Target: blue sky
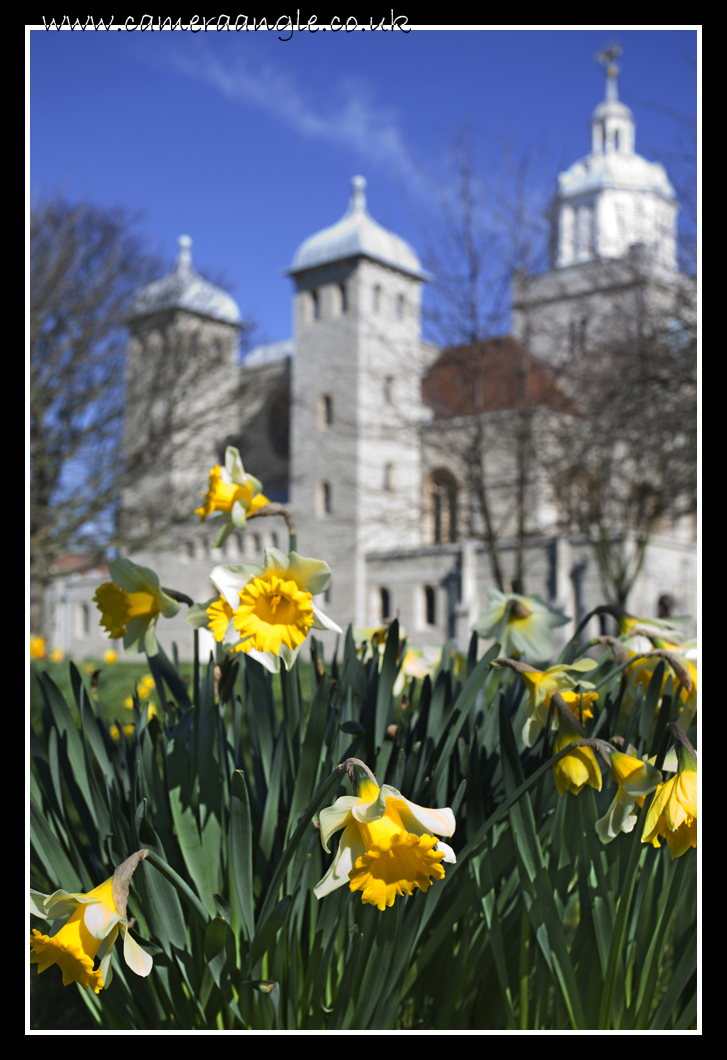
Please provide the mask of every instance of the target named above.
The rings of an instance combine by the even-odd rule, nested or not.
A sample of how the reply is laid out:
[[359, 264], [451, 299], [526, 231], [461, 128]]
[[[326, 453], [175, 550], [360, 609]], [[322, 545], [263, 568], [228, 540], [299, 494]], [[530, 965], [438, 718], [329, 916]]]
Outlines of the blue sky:
[[242, 311], [258, 322], [257, 341], [274, 341], [289, 337], [291, 281], [282, 274], [300, 241], [345, 213], [351, 177], [359, 172], [368, 178], [368, 207], [375, 218], [423, 252], [435, 200], [431, 181], [447, 182], [446, 157], [452, 129], [468, 124], [486, 185], [506, 182], [505, 145], [517, 156], [533, 151], [532, 202], [539, 210], [555, 186], [557, 172], [588, 151], [590, 112], [603, 96], [604, 76], [593, 55], [614, 40], [622, 44], [620, 95], [636, 114], [636, 151], [669, 165], [682, 129], [667, 111], [696, 116], [698, 103], [697, 30], [605, 29], [486, 30], [295, 34], [287, 42], [270, 33], [29, 32], [30, 196], [58, 194], [142, 212], [141, 230], [171, 268], [179, 234], [192, 235], [195, 266], [225, 278]]

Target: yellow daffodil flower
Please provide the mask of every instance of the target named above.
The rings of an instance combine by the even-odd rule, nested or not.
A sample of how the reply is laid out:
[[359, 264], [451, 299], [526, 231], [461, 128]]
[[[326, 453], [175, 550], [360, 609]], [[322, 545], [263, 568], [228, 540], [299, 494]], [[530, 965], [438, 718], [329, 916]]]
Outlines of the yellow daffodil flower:
[[[133, 723], [129, 723], [121, 726], [124, 736], [130, 737], [134, 734], [135, 726]], [[120, 738], [120, 734], [118, 726], [116, 724], [112, 724], [109, 730], [109, 734], [114, 741], [118, 742]]]
[[[666, 685], [671, 675], [673, 688], [681, 681], [678, 723], [686, 732], [693, 722], [697, 707], [697, 694], [698, 674], [696, 662], [696, 651], [690, 646], [683, 647], [663, 641], [668, 652], [674, 656], [676, 670], [664, 656], [650, 654], [637, 659], [627, 668], [628, 682], [624, 693], [621, 710], [630, 713], [639, 685], [647, 692], [652, 678], [657, 667], [662, 661], [665, 665], [657, 705], [658, 712]], [[690, 681], [684, 679], [684, 672], [679, 664], [685, 669], [691, 682], [691, 688], [686, 687]]]
[[621, 832], [628, 833], [632, 831], [637, 819], [634, 809], [637, 804], [643, 805], [644, 797], [656, 789], [661, 781], [661, 773], [648, 762], [616, 750], [610, 750], [612, 773], [617, 784], [618, 790], [606, 814], [596, 822], [595, 829], [602, 843], [606, 844], [610, 842]]
[[[576, 747], [552, 766], [555, 785], [560, 797], [566, 789], [577, 796], [587, 784], [600, 792], [602, 785], [601, 771], [594, 750], [590, 747]], [[554, 746], [555, 755], [571, 742], [581, 737], [567, 717], [560, 716], [558, 732]]]
[[657, 790], [648, 811], [641, 842], [651, 842], [656, 846], [659, 835], [665, 837], [672, 859], [681, 856], [691, 847], [697, 847], [697, 766], [695, 760], [686, 748], [682, 746], [679, 752], [680, 767], [676, 775]]
[[583, 705], [589, 707], [597, 698], [592, 684], [573, 676], [569, 671], [573, 671], [578, 674], [587, 672], [596, 667], [596, 660], [584, 658], [570, 664], [558, 664], [543, 671], [533, 670], [519, 672], [530, 693], [526, 707], [527, 719], [523, 727], [522, 737], [526, 747], [533, 747], [546, 721], [551, 698], [554, 693], [561, 693], [575, 714], [581, 698], [579, 692], [566, 695], [579, 683], [583, 691]]
[[46, 647], [44, 638], [40, 636], [35, 636], [30, 638], [30, 657], [36, 660], [41, 660], [45, 657]]
[[440, 650], [435, 648], [424, 647], [419, 649], [407, 649], [393, 687], [393, 694], [398, 697], [403, 691], [408, 679], [415, 678], [421, 680], [428, 676], [432, 677], [440, 662]]
[[[341, 634], [341, 628], [321, 612], [311, 598], [325, 591], [330, 583], [331, 570], [325, 562], [299, 556], [295, 551], [288, 556], [276, 549], [266, 549], [264, 567], [253, 564], [223, 565], [214, 568], [209, 577], [220, 593], [220, 598], [206, 608], [206, 624], [218, 642], [233, 634], [232, 650], [248, 653], [273, 672], [279, 671], [281, 659], [287, 670], [291, 668], [310, 629], [327, 629]], [[198, 618], [192, 615], [192, 621], [197, 622]]]
[[[30, 906], [32, 914], [47, 920], [66, 920], [54, 936], [43, 935], [35, 928], [31, 936], [31, 964], [37, 964], [39, 974], [55, 963], [61, 968], [64, 987], [76, 981], [85, 989], [90, 986], [96, 993], [109, 986], [112, 978], [111, 959], [113, 946], [120, 930], [123, 938], [124, 957], [128, 966], [138, 975], [146, 977], [152, 969], [152, 959], [132, 938], [128, 930], [127, 909], [129, 882], [140, 860], [146, 857], [147, 851], [141, 849], [116, 868], [113, 876], [88, 893], [70, 893], [61, 889], [48, 896], [31, 889]], [[95, 959], [99, 960], [99, 966], [94, 968]]]
[[532, 661], [542, 661], [551, 658], [554, 648], [551, 629], [569, 622], [568, 616], [551, 611], [540, 596], [521, 596], [517, 594], [505, 594], [496, 589], [488, 588], [489, 605], [472, 628], [482, 638], [493, 638], [501, 644], [502, 654], [506, 656], [523, 655]]
[[110, 665], [115, 664], [118, 660], [118, 656], [117, 652], [113, 649], [107, 649], [103, 654], [103, 660], [105, 664]]
[[63, 661], [64, 657], [64, 653], [62, 649], [56, 648], [51, 652], [50, 657], [50, 662], [57, 663]]
[[160, 614], [167, 618], [173, 617], [179, 611], [179, 604], [161, 589], [158, 577], [150, 569], [136, 565], [128, 559], [118, 559], [108, 564], [113, 581], [101, 584], [93, 598], [102, 614], [101, 623], [112, 639], [124, 638], [124, 646], [127, 652], [137, 652], [146, 651], [150, 657], [159, 653], [154, 631]]
[[228, 516], [214, 543], [214, 547], [219, 547], [233, 529], [244, 529], [248, 516], [270, 502], [262, 493], [262, 485], [258, 479], [245, 472], [238, 449], [229, 445], [226, 450], [224, 468], [217, 465], [211, 469], [209, 487], [203, 507], [194, 510], [204, 523], [209, 515], [221, 514]]
[[455, 863], [456, 859], [451, 847], [436, 839], [436, 835], [452, 836], [455, 829], [455, 820], [451, 808], [427, 809], [407, 801], [398, 790], [388, 785], [379, 788], [374, 781], [367, 779], [359, 783], [357, 796], [344, 796], [320, 813], [321, 844], [328, 852], [330, 836], [344, 828], [333, 863], [313, 891], [318, 899], [347, 883], [351, 892], [360, 891], [362, 903], [375, 905], [381, 911], [393, 905], [397, 895], [412, 895], [417, 888], [425, 892], [435, 879], [443, 879], [445, 874], [441, 862]]
[[691, 616], [672, 616], [662, 619], [649, 617], [645, 618], [636, 617], [620, 609], [610, 606], [605, 609], [616, 618], [619, 626], [619, 631], [622, 636], [634, 635], [634, 631], [638, 626], [640, 635], [645, 636], [660, 636], [666, 633], [671, 635], [670, 639], [681, 639], [682, 635], [681, 630], [691, 622]]

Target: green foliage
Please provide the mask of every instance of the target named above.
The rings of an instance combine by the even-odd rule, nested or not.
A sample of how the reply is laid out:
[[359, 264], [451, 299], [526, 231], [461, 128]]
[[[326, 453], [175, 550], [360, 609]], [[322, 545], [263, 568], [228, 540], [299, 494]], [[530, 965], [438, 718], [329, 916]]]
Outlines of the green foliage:
[[[478, 661], [475, 637], [461, 682], [445, 660], [434, 681], [411, 682], [400, 701], [392, 693], [401, 658], [397, 623], [391, 624], [383, 660], [360, 661], [349, 630], [341, 654], [326, 667], [300, 662], [275, 677], [246, 655], [219, 660], [216, 695], [214, 665], [195, 667], [191, 684], [162, 651], [146, 665], [155, 679], [159, 718], [149, 720], [144, 702], [135, 698], [133, 734], [114, 741], [109, 722], [73, 663], [69, 670], [68, 702], [49, 673], [38, 674], [42, 708], [31, 738], [31, 885], [40, 890], [89, 891], [136, 849], [150, 851], [133, 876], [129, 905], [136, 936], [155, 961], [151, 976], [139, 978], [113, 953], [114, 982], [98, 995], [76, 986], [96, 1027], [147, 1030], [222, 1029], [371, 1030], [403, 1029], [685, 1029], [696, 1023], [696, 855], [692, 850], [671, 862], [668, 850], [640, 843], [647, 802], [633, 831], [603, 847], [593, 827], [615, 794], [607, 773], [600, 793], [587, 787], [577, 796], [555, 793], [547, 729], [534, 749], [521, 746], [525, 687], [516, 672], [490, 667], [497, 645]], [[343, 886], [318, 901], [312, 891], [330, 864], [316, 827], [319, 810], [351, 789], [338, 765], [353, 755], [366, 761], [380, 784], [390, 783], [419, 806], [452, 806], [458, 824], [451, 842], [458, 859], [427, 892], [399, 898], [382, 913]], [[669, 693], [655, 715], [656, 702], [638, 695], [631, 717], [620, 719], [621, 673], [604, 659], [596, 678], [600, 688], [595, 721], [603, 736], [624, 726], [639, 755], [658, 751], [672, 709]], [[320, 661], [324, 649], [310, 638]]]

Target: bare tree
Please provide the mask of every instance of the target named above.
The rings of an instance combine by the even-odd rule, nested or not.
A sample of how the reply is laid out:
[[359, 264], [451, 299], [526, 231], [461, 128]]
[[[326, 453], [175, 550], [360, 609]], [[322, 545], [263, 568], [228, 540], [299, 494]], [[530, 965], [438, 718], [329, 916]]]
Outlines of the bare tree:
[[623, 608], [642, 568], [646, 548], [654, 532], [671, 532], [696, 514], [697, 418], [697, 351], [694, 288], [688, 279], [675, 274], [671, 297], [650, 307], [642, 302], [642, 311], [629, 322], [628, 338], [617, 341], [605, 334], [586, 357], [568, 366], [569, 383], [578, 405], [568, 427], [553, 438], [549, 468], [564, 518], [564, 528], [584, 533], [593, 546], [606, 599]]
[[103, 210], [84, 203], [73, 204], [58, 198], [38, 204], [30, 216], [30, 542], [31, 628], [39, 633], [43, 630], [42, 602], [52, 563], [72, 547], [87, 552], [99, 551], [113, 531], [118, 493], [119, 447], [122, 434], [125, 336], [123, 325], [135, 291], [160, 268], [133, 231], [133, 218], [123, 210]]
[[[146, 547], [183, 520], [187, 525], [205, 483], [200, 478], [212, 455], [223, 452], [226, 436], [240, 429], [237, 373], [239, 328], [207, 321], [202, 334], [194, 315], [169, 308], [168, 318], [136, 322], [130, 345], [127, 329], [130, 313], [141, 288], [164, 273], [164, 264], [149, 252], [137, 231], [137, 219], [124, 209], [106, 209], [57, 197], [37, 205], [30, 217], [30, 547], [31, 629], [43, 633], [43, 594], [59, 558], [71, 551], [86, 556], [89, 567], [111, 546]], [[197, 349], [198, 337], [203, 334], [204, 346]]]
[[[529, 540], [538, 530], [533, 492], [538, 472], [533, 424], [541, 406], [559, 407], [567, 402], [521, 345], [501, 336], [506, 327], [513, 276], [518, 271], [526, 275], [542, 267], [547, 246], [547, 227], [542, 216], [542, 203], [533, 187], [534, 171], [531, 155], [519, 157], [505, 147], [499, 153], [497, 183], [485, 180], [478, 171], [471, 137], [463, 130], [454, 135], [450, 156], [450, 182], [440, 201], [440, 222], [428, 225], [429, 243], [424, 259], [438, 281], [426, 321], [445, 351], [423, 380], [426, 399], [433, 408], [435, 424], [427, 433], [426, 445], [435, 452], [438, 446], [458, 471], [468, 497], [468, 536], [480, 537], [487, 545], [493, 582], [503, 591], [508, 588], [501, 552], [503, 541], [515, 539], [515, 568], [511, 587], [523, 593], [526, 574], [525, 554]], [[447, 499], [434, 481], [430, 507], [439, 508]], [[434, 512], [429, 514], [435, 540], [442, 539], [442, 522]]]

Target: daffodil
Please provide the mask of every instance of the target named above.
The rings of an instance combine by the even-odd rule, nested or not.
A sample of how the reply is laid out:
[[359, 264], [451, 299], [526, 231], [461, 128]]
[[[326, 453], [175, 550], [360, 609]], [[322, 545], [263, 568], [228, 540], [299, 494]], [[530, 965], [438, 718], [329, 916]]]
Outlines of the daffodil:
[[[134, 734], [135, 726], [133, 723], [128, 723], [122, 726], [122, 731], [125, 737], [130, 737]], [[120, 732], [118, 727], [116, 724], [112, 724], [109, 729], [109, 734], [114, 741], [118, 742], [120, 738]]]
[[609, 843], [621, 832], [628, 833], [632, 831], [637, 819], [634, 809], [637, 804], [643, 805], [644, 797], [656, 789], [661, 781], [661, 774], [650, 762], [610, 749], [611, 772], [618, 786], [617, 792], [606, 814], [596, 822], [595, 829], [603, 844]]
[[108, 564], [113, 581], [101, 584], [93, 598], [102, 614], [101, 623], [112, 639], [124, 638], [124, 646], [128, 653], [146, 651], [151, 657], [159, 652], [155, 636], [155, 627], [160, 614], [167, 618], [173, 617], [179, 611], [179, 604], [161, 589], [158, 577], [150, 569], [136, 565], [128, 559], [118, 559]]
[[[326, 563], [300, 556], [294, 551], [287, 556], [276, 549], [266, 549], [264, 567], [254, 564], [222, 565], [214, 568], [209, 577], [220, 593], [220, 598], [207, 606], [205, 623], [219, 642], [232, 637], [232, 650], [248, 653], [273, 672], [279, 671], [281, 658], [287, 670], [291, 668], [310, 629], [325, 629], [341, 633], [340, 627], [321, 612], [311, 598], [325, 591], [330, 583], [331, 571]], [[196, 624], [200, 617], [192, 614], [190, 621]]]
[[697, 847], [697, 764], [686, 747], [682, 746], [679, 752], [679, 769], [675, 776], [658, 789], [648, 810], [641, 842], [651, 842], [656, 846], [659, 835], [665, 837], [672, 859], [681, 856], [691, 847]]
[[508, 660], [495, 660], [494, 665], [507, 663], [520, 674], [529, 691], [529, 697], [526, 706], [527, 718], [522, 731], [522, 737], [526, 747], [533, 747], [546, 721], [552, 695], [557, 692], [565, 696], [567, 703], [575, 709], [581, 701], [581, 693], [574, 692], [571, 697], [567, 695], [578, 683], [583, 691], [583, 704], [589, 706], [598, 698], [591, 683], [580, 679], [568, 671], [573, 671], [576, 675], [590, 671], [598, 665], [594, 659], [584, 658], [570, 664], [557, 664], [542, 672], [529, 664]]
[[328, 871], [313, 890], [318, 899], [347, 883], [351, 892], [360, 891], [362, 903], [376, 905], [380, 911], [393, 904], [397, 895], [412, 895], [415, 889], [428, 890], [434, 879], [441, 880], [445, 874], [441, 862], [455, 863], [456, 859], [451, 847], [436, 839], [437, 835], [452, 836], [455, 829], [455, 820], [451, 808], [427, 809], [410, 802], [396, 789], [386, 784], [379, 788], [375, 781], [367, 778], [360, 782], [356, 796], [344, 796], [320, 813], [320, 829], [322, 845], [327, 852], [330, 837], [343, 828], [336, 855]]
[[422, 680], [428, 676], [432, 676], [440, 661], [440, 649], [423, 647], [419, 649], [407, 649], [393, 687], [393, 693], [396, 697], [403, 692], [407, 679], [414, 678]]
[[107, 665], [111, 665], [115, 664], [118, 660], [118, 656], [117, 652], [113, 649], [107, 649], [103, 654], [103, 660]]
[[505, 594], [496, 589], [488, 588], [489, 605], [472, 628], [479, 636], [485, 638], [493, 638], [501, 644], [503, 656], [524, 655], [529, 659], [535, 661], [547, 660], [553, 655], [554, 645], [551, 630], [568, 622], [569, 617], [552, 611], [539, 596], [523, 596], [516, 594]]
[[41, 660], [44, 658], [46, 649], [44, 637], [39, 636], [30, 637], [30, 657], [36, 660]]
[[248, 516], [270, 502], [262, 493], [262, 484], [257, 478], [245, 472], [238, 449], [229, 445], [226, 450], [224, 468], [217, 465], [211, 469], [209, 487], [203, 506], [195, 510], [203, 523], [208, 516], [220, 514], [228, 516], [214, 543], [215, 547], [219, 547], [234, 528], [244, 529]]
[[57, 663], [63, 661], [64, 657], [64, 653], [62, 649], [56, 648], [51, 652], [50, 657], [50, 662]]
[[[587, 784], [600, 792], [602, 785], [602, 779], [599, 764], [593, 749], [587, 746], [580, 746], [574, 748], [552, 766], [555, 785], [560, 797], [566, 789], [576, 796]], [[579, 739], [580, 735], [566, 715], [561, 715], [559, 723], [558, 733], [554, 746], [555, 755], [573, 741]]]
[[[112, 877], [88, 893], [71, 893], [60, 889], [49, 895], [30, 890], [30, 909], [33, 914], [47, 920], [65, 920], [63, 926], [52, 936], [43, 935], [36, 928], [31, 933], [31, 964], [37, 964], [39, 974], [55, 963], [61, 968], [64, 987], [76, 981], [86, 990], [89, 986], [97, 993], [110, 984], [112, 976], [111, 959], [113, 946], [120, 930], [123, 938], [124, 957], [128, 966], [138, 975], [147, 976], [152, 969], [152, 959], [132, 938], [128, 930], [127, 909], [129, 882], [140, 860], [146, 857], [147, 851], [141, 849], [117, 867]], [[100, 964], [93, 968], [96, 958]]]
[[661, 662], [665, 663], [657, 704], [658, 713], [668, 679], [671, 675], [673, 686], [681, 683], [678, 723], [686, 731], [692, 723], [697, 709], [697, 692], [698, 674], [696, 662], [696, 652], [691, 645], [680, 646], [666, 642], [669, 646], [638, 658], [627, 668], [628, 680], [622, 703], [622, 710], [629, 713], [634, 702], [639, 685], [647, 692], [656, 669]]

